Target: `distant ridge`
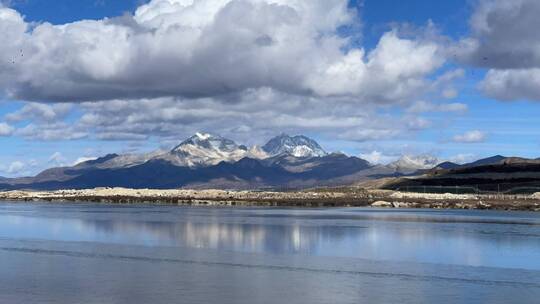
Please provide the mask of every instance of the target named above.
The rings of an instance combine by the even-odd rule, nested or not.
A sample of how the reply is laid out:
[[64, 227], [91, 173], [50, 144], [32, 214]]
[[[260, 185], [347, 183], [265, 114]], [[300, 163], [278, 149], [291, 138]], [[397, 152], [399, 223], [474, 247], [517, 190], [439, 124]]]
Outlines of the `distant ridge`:
[[472, 167], [476, 166], [487, 165], [496, 164], [502, 162], [502, 161], [507, 158], [505, 156], [498, 155], [494, 156], [482, 159], [469, 163], [463, 165], [460, 167]]
[[462, 164], [458, 164], [453, 162], [447, 161], [441, 163], [435, 166], [432, 170], [426, 171], [426, 173], [433, 170], [447, 170], [468, 167], [473, 167], [485, 165], [497, 164], [502, 162], [503, 160], [508, 159], [505, 157], [500, 155], [496, 155], [491, 157], [480, 159], [473, 162]]
[[434, 168], [437, 169], [452, 169], [457, 168], [462, 166], [462, 165], [455, 163], [447, 161], [439, 164]]
[[89, 160], [78, 164], [75, 166], [92, 166], [104, 163], [108, 161], [118, 157], [120, 155], [116, 154], [108, 154], [106, 155], [93, 160]]

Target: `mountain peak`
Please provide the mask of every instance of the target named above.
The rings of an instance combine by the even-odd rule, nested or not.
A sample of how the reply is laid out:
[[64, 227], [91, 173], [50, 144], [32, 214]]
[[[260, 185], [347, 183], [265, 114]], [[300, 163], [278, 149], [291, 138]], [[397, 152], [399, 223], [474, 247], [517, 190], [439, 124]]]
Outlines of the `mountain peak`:
[[198, 132], [193, 135], [201, 140], [206, 140], [212, 137], [212, 135], [208, 133], [204, 133]]
[[400, 172], [413, 172], [417, 170], [421, 170], [432, 169], [442, 162], [437, 157], [430, 155], [425, 154], [423, 155], [404, 155], [399, 159], [393, 163], [389, 164], [390, 167]]
[[246, 156], [248, 150], [244, 145], [239, 145], [232, 140], [220, 136], [207, 133], [197, 132], [196, 134], [187, 139], [177, 146], [166, 156], [167, 160], [179, 165], [196, 166], [214, 165], [222, 161], [230, 162], [233, 161], [237, 161]]
[[283, 133], [268, 141], [262, 148], [263, 151], [272, 156], [275, 156], [283, 154], [288, 154], [299, 158], [316, 157], [321, 157], [327, 155], [327, 152], [323, 150], [321, 146], [314, 140], [302, 135], [290, 136], [287, 134]]
[[184, 141], [173, 149], [172, 152], [182, 152], [186, 147], [195, 146], [205, 149], [212, 150], [219, 150], [227, 152], [233, 151], [237, 149], [247, 150], [246, 146], [238, 145], [232, 140], [216, 135], [205, 133], [197, 132], [197, 133]]

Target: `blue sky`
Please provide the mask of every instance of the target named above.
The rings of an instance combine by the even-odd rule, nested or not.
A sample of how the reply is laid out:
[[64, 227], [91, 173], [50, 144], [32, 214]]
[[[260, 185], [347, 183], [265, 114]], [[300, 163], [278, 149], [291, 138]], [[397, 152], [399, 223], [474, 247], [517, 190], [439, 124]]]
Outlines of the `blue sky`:
[[93, 19], [97, 20], [107, 17], [112, 17], [121, 15], [127, 12], [133, 12], [142, 1], [134, 0], [110, 1], [112, 0], [83, 0], [77, 1], [61, 0], [52, 2], [44, 0], [16, 0], [11, 3], [11, 7], [16, 9], [26, 16], [28, 21], [43, 22], [49, 22], [55, 24], [62, 24], [77, 21], [83, 19]]
[[[411, 56], [405, 63], [418, 61], [414, 71], [391, 80], [374, 83], [354, 79], [364, 89], [358, 89], [349, 83], [335, 84], [342, 79], [352, 79], [352, 75], [314, 78], [297, 70], [281, 73], [288, 65], [273, 70], [271, 66], [279, 62], [277, 52], [262, 59], [272, 62], [261, 77], [258, 69], [230, 75], [210, 65], [192, 71], [173, 68], [184, 61], [166, 61], [183, 51], [187, 38], [153, 40], [162, 52], [155, 56], [145, 47], [149, 68], [135, 68], [145, 65], [145, 58], [128, 63], [136, 73], [153, 76], [148, 80], [120, 78], [108, 64], [119, 64], [133, 46], [116, 45], [122, 38], [113, 38], [109, 44], [95, 44], [96, 49], [111, 47], [103, 53], [119, 56], [101, 64], [76, 57], [74, 63], [67, 63], [71, 52], [68, 47], [78, 48], [77, 27], [73, 32], [29, 38], [4, 52], [14, 64], [25, 65], [14, 72], [0, 61], [0, 90], [4, 93], [0, 108], [0, 121], [6, 128], [4, 136], [0, 136], [0, 177], [34, 174], [47, 167], [72, 164], [78, 160], [113, 153], [142, 152], [171, 146], [198, 130], [221, 134], [247, 144], [263, 144], [270, 136], [281, 132], [306, 134], [315, 138], [328, 150], [336, 150], [382, 162], [389, 161], [403, 154], [432, 154], [442, 159], [464, 161], [498, 154], [540, 158], [539, 98], [535, 91], [536, 59], [529, 62], [530, 66], [512, 66], [512, 52], [494, 49], [505, 42], [520, 48], [519, 34], [530, 38], [525, 27], [516, 28], [511, 37], [485, 32], [477, 20], [488, 20], [494, 30], [500, 25], [485, 16], [509, 9], [498, 1], [365, 0], [348, 2], [349, 9], [357, 8], [359, 13], [345, 23], [347, 30], [334, 28], [337, 38], [355, 37], [346, 48], [340, 46], [342, 59], [322, 48], [315, 51], [312, 57], [338, 61], [345, 58], [348, 51], [363, 50], [368, 63], [370, 53], [382, 49], [382, 38], [394, 31], [399, 39], [415, 44], [410, 53], [395, 56]], [[110, 23], [126, 25], [136, 36], [138, 27], [152, 27], [157, 32], [168, 22], [182, 22], [167, 16], [157, 2], [174, 0], [153, 0], [148, 7], [159, 17], [137, 17], [136, 10], [150, 1], [134, 0], [56, 0], [6, 1], [6, 7], [24, 17], [27, 32], [58, 27], [90, 19], [106, 27]], [[29, 83], [44, 83], [25, 70], [31, 68], [22, 53], [35, 51], [44, 36], [46, 44], [56, 44], [55, 52], [43, 52], [32, 64], [45, 67], [42, 74], [65, 82], [28, 89]], [[211, 35], [212, 27], [206, 24], [203, 32], [208, 34], [205, 60], [198, 61], [200, 65], [220, 55], [232, 59], [237, 58], [217, 43], [226, 43]], [[288, 33], [312, 33], [318, 25], [303, 25], [277, 33], [260, 36], [257, 40], [268, 44]], [[193, 21], [203, 15], [204, 10], [182, 11], [176, 6], [178, 17]], [[412, 56], [415, 51], [426, 57], [421, 48], [436, 45], [438, 53], [424, 61]], [[530, 84], [504, 79], [517, 73], [531, 73]], [[516, 53], [539, 54], [538, 41], [530, 41], [531, 49], [513, 49]], [[122, 80], [117, 84], [99, 83], [100, 77], [117, 77]], [[341, 19], [317, 31], [326, 36]], [[266, 25], [255, 22], [241, 25], [258, 31]], [[218, 119], [211, 111], [226, 113], [234, 118], [228, 120]], [[516, 5], [531, 5], [531, 12], [536, 8], [535, 1], [519, 0]], [[401, 87], [398, 97], [386, 97], [385, 93]], [[309, 63], [298, 63], [309, 71], [320, 71], [321, 67], [309, 67]], [[183, 119], [159, 120], [174, 112]], [[296, 11], [301, 17], [303, 13], [320, 14], [316, 4], [311, 12]], [[466, 50], [466, 41], [480, 43], [470, 50]], [[74, 88], [87, 81], [92, 90]], [[380, 72], [367, 69], [367, 78], [385, 77], [369, 75]], [[290, 81], [280, 81], [280, 76], [294, 74]], [[43, 104], [48, 108], [28, 106], [28, 102]], [[306, 46], [300, 44], [290, 48], [300, 52]], [[223, 9], [214, 16], [223, 16], [232, 11]], [[296, 55], [284, 52], [283, 62]], [[151, 115], [152, 104], [162, 112]], [[416, 89], [407, 87], [422, 81], [422, 86]], [[115, 90], [128, 82], [134, 86]], [[234, 35], [233, 30], [215, 36]], [[156, 80], [160, 77], [167, 78], [163, 85]], [[174, 77], [184, 79], [178, 83], [169, 80]], [[148, 90], [138, 90], [147, 85], [155, 86]], [[237, 10], [255, 8], [238, 5]], [[380, 85], [382, 92], [370, 92]], [[436, 63], [437, 56], [446, 58]], [[206, 71], [215, 71], [199, 78]], [[507, 85], [501, 94], [500, 85]], [[337, 8], [341, 1], [333, 0]], [[423, 70], [424, 64], [433, 66]], [[174, 43], [168, 51], [162, 50]]]

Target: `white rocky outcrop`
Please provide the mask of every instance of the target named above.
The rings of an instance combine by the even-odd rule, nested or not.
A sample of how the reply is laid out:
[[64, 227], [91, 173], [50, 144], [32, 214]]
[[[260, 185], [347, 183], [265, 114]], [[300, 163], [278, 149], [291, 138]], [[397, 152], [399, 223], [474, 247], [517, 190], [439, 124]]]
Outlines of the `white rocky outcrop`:
[[372, 207], [385, 208], [392, 208], [393, 206], [394, 205], [390, 202], [384, 201], [377, 201], [371, 204]]

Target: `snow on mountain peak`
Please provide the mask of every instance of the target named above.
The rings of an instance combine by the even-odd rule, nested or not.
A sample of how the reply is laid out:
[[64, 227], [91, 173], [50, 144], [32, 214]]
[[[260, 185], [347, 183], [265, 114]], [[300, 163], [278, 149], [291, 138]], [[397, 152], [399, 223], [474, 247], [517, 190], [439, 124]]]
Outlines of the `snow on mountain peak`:
[[216, 135], [205, 133], [196, 133], [195, 135], [189, 138], [173, 149], [173, 152], [180, 152], [185, 150], [192, 146], [196, 146], [200, 148], [210, 150], [227, 152], [231, 152], [238, 149], [247, 150], [244, 146], [238, 145], [233, 141], [229, 139]]
[[202, 140], [206, 140], [210, 138], [211, 136], [212, 138], [212, 135], [207, 133], [202, 133], [198, 132], [194, 135], [196, 136], [200, 139]]
[[295, 146], [292, 152], [292, 155], [299, 158], [308, 157], [314, 154], [314, 150], [309, 147], [305, 145]]
[[261, 149], [271, 156], [286, 154], [301, 158], [310, 157], [321, 157], [327, 155], [327, 152], [323, 150], [321, 146], [315, 141], [307, 137], [300, 135], [292, 137], [286, 134], [282, 134], [278, 136], [273, 138], [266, 144]]
[[389, 165], [391, 167], [399, 171], [404, 171], [402, 170], [411, 171], [431, 169], [443, 161], [432, 155], [423, 154], [425, 155], [419, 155], [415, 156], [411, 155], [404, 155], [399, 159]]
[[223, 161], [230, 162], [238, 161], [248, 155], [248, 150], [245, 146], [236, 144], [234, 141], [219, 136], [206, 133], [196, 133], [195, 135], [189, 138], [176, 147], [168, 155], [162, 156], [167, 160], [181, 166], [201, 166], [214, 165]]
[[[140, 154], [132, 154], [116, 155], [97, 164], [91, 165], [101, 168], [116, 168], [129, 167], [142, 164], [154, 160], [161, 160], [166, 161], [178, 166], [196, 167], [217, 165], [221, 162], [235, 162], [247, 157], [254, 159], [265, 159], [276, 155], [287, 154], [299, 158], [303, 158], [328, 155], [315, 141], [304, 136], [297, 136], [291, 137], [287, 135], [283, 134], [270, 140], [264, 147], [254, 146], [248, 149], [246, 146], [238, 144], [232, 140], [220, 136], [207, 133], [198, 132], [192, 136], [185, 140], [173, 149], [168, 151], [164, 150], [159, 150], [148, 153]], [[82, 163], [80, 166], [84, 165], [88, 163]]]

